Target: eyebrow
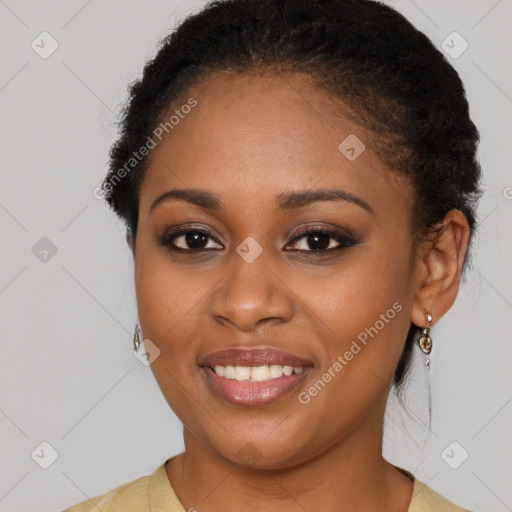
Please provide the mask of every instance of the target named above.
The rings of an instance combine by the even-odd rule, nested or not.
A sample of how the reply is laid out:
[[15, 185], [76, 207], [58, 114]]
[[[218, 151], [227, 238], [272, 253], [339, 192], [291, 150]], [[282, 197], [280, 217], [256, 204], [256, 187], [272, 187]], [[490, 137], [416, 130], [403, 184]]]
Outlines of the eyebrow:
[[[346, 191], [339, 189], [316, 189], [314, 190], [301, 190], [278, 194], [276, 198], [279, 210], [286, 211], [307, 206], [318, 201], [329, 201], [342, 200], [359, 206], [374, 215], [376, 213], [370, 205], [360, 198]], [[161, 203], [172, 200], [182, 200], [206, 209], [212, 211], [217, 212], [225, 210], [225, 205], [221, 199], [209, 191], [198, 189], [171, 189], [157, 197], [152, 203], [149, 211], [150, 213]]]

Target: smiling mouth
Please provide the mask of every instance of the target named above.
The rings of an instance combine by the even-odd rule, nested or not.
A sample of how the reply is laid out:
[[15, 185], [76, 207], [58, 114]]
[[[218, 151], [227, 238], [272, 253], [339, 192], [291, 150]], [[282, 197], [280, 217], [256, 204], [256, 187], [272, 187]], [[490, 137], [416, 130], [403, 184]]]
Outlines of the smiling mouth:
[[296, 355], [267, 346], [250, 348], [244, 347], [230, 348], [212, 353], [201, 360], [199, 366], [211, 391], [218, 397], [232, 404], [243, 406], [255, 406], [273, 403], [290, 394], [299, 387], [312, 371], [313, 367], [313, 362]]
[[[217, 396], [230, 403], [241, 406], [259, 406], [274, 403], [297, 390], [312, 370], [312, 366], [300, 367], [281, 366], [277, 365], [252, 367], [232, 366], [220, 366], [215, 367], [205, 366], [200, 367], [206, 377], [207, 382], [210, 388]], [[256, 379], [252, 379], [253, 371]], [[219, 375], [224, 371], [224, 376]]]
[[302, 373], [305, 370], [303, 366], [274, 365], [248, 366], [216, 365], [211, 368], [217, 376], [227, 379], [243, 382], [265, 382], [280, 378], [283, 376], [289, 376]]
[[215, 396], [237, 406], [260, 406], [274, 403], [291, 394], [300, 387], [313, 369], [313, 363], [295, 355], [267, 347], [247, 349], [236, 348], [219, 351], [204, 358], [199, 365], [208, 386]]

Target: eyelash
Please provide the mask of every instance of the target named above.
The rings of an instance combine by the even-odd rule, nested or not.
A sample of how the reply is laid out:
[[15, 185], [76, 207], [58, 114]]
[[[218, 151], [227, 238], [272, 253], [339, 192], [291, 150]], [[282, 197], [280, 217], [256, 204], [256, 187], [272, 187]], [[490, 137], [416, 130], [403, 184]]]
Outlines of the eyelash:
[[[304, 249], [291, 250], [294, 252], [313, 253], [314, 255], [321, 256], [325, 254], [344, 249], [357, 245], [360, 242], [350, 235], [346, 235], [321, 227], [308, 227], [295, 235], [289, 245], [298, 241], [310, 235], [320, 234], [328, 236], [340, 244], [337, 247], [329, 249], [303, 250]], [[173, 251], [185, 253], [203, 253], [220, 250], [221, 249], [195, 248], [184, 249], [180, 247], [176, 247], [172, 242], [179, 237], [192, 233], [199, 233], [218, 243], [207, 230], [196, 228], [187, 228], [174, 233], [173, 232], [164, 234], [159, 240], [160, 244], [167, 247]]]

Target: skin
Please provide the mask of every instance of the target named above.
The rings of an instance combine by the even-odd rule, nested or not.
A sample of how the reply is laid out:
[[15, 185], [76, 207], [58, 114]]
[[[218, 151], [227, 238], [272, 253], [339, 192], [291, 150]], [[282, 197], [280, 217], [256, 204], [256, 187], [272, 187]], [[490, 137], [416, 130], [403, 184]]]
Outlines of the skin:
[[[217, 72], [187, 91], [185, 100], [193, 95], [199, 103], [152, 152], [140, 193], [137, 240], [128, 238], [135, 260], [135, 281], [139, 317], [144, 339], [150, 339], [162, 351], [151, 367], [163, 395], [184, 425], [185, 451], [165, 464], [168, 478], [186, 510], [193, 507], [199, 511], [242, 510], [250, 503], [252, 511], [357, 510], [406, 511], [412, 496], [412, 482], [382, 457], [382, 431], [386, 401], [410, 322], [426, 327], [425, 311], [432, 312], [434, 326], [456, 299], [469, 233], [467, 221], [461, 211], [451, 210], [442, 222], [439, 238], [414, 246], [411, 210], [414, 199], [411, 184], [384, 166], [372, 149], [372, 135], [343, 116], [341, 101], [335, 103], [301, 76]], [[301, 387], [275, 403], [254, 407], [230, 405], [211, 390], [198, 363], [203, 356], [225, 348], [270, 346], [313, 361], [313, 370]], [[298, 396], [326, 372], [363, 330], [374, 324], [396, 302], [403, 307], [308, 404], [299, 403]], [[275, 196], [294, 189], [341, 188], [369, 203], [374, 213], [347, 201], [322, 201], [289, 211], [278, 210]], [[342, 235], [345, 229], [358, 233], [358, 244], [316, 257], [306, 237], [294, 241], [300, 227], [326, 227]], [[174, 252], [158, 242], [164, 232], [185, 225], [211, 233], [205, 243], [212, 251], [200, 255]], [[151, 203], [164, 192], [177, 188], [204, 189], [222, 199], [226, 209], [215, 212], [179, 199], [162, 202], [150, 213]], [[337, 147], [350, 134], [356, 134], [367, 148], [355, 161], [349, 161]], [[235, 250], [250, 235], [264, 250], [256, 260], [248, 264]], [[180, 247], [190, 247], [182, 236], [173, 241]], [[249, 450], [253, 457], [249, 463], [241, 456]], [[340, 245], [331, 237], [329, 248]]]

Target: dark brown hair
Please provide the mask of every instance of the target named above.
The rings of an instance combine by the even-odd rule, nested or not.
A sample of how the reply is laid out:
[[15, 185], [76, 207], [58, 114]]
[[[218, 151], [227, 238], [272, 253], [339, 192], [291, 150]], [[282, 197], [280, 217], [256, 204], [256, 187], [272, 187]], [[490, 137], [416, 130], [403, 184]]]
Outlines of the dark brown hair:
[[[317, 85], [356, 114], [362, 126], [373, 133], [372, 149], [388, 167], [408, 178], [416, 193], [411, 199], [415, 239], [419, 240], [436, 232], [436, 227], [450, 209], [459, 209], [465, 215], [471, 230], [470, 241], [475, 229], [475, 209], [481, 193], [479, 187], [481, 171], [475, 155], [480, 135], [470, 118], [464, 87], [458, 74], [439, 50], [403, 16], [388, 6], [372, 0], [218, 0], [183, 21], [177, 29], [161, 41], [156, 56], [146, 64], [142, 77], [131, 84], [129, 99], [122, 114], [120, 136], [111, 149], [110, 169], [102, 185], [106, 201], [124, 221], [134, 241], [137, 234], [138, 212], [138, 193], [147, 165], [147, 156], [128, 173], [125, 166], [135, 151], [143, 147], [170, 106], [185, 94], [188, 88], [211, 73], [220, 70], [241, 73], [262, 67], [275, 72], [305, 73]], [[403, 353], [395, 373], [394, 381], [397, 389], [404, 379], [419, 326], [411, 324]], [[119, 170], [125, 168], [122, 180]]]

